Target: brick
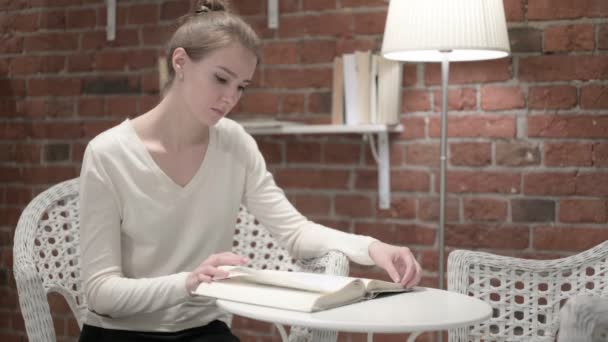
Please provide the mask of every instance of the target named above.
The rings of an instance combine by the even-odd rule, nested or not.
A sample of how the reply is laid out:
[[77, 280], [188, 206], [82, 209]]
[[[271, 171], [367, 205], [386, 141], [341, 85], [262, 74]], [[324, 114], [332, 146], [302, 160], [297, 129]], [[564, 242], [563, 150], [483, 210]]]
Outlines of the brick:
[[368, 217], [374, 215], [374, 205], [372, 200], [368, 196], [358, 195], [336, 195], [334, 202], [336, 215], [340, 216], [355, 217]]
[[499, 200], [490, 198], [472, 198], [463, 200], [464, 212], [464, 219], [470, 221], [505, 221], [507, 216], [507, 202], [503, 200]]
[[505, 13], [506, 20], [510, 22], [516, 22], [525, 20], [524, 13], [524, 2], [520, 0], [504, 0], [503, 2]]
[[28, 79], [28, 90], [29, 96], [61, 96], [80, 95], [82, 85], [81, 80], [76, 78], [48, 78]]
[[[486, 61], [464, 62], [454, 63], [450, 64], [449, 79], [449, 84], [483, 83], [505, 81], [512, 78], [511, 61], [510, 57]], [[425, 85], [439, 85], [441, 81], [441, 76], [440, 63], [430, 63], [424, 65], [425, 71]]]
[[157, 67], [158, 59], [158, 54], [156, 50], [150, 49], [145, 50], [133, 50], [129, 51], [126, 60], [126, 64], [130, 70], [138, 71], [142, 69], [155, 68]]
[[73, 10], [68, 11], [67, 16], [67, 23], [66, 25], [68, 29], [81, 28], [88, 28], [96, 26], [97, 13], [95, 9], [79, 9]]
[[125, 52], [112, 50], [104, 51], [96, 53], [93, 61], [95, 70], [104, 71], [125, 71], [128, 56]]
[[114, 94], [137, 93], [140, 91], [139, 85], [132, 84], [127, 77], [120, 77], [119, 78], [105, 79], [101, 78], [89, 79], [85, 79], [83, 85], [83, 90], [82, 90], [84, 94]]
[[577, 103], [577, 91], [576, 87], [563, 85], [565, 86], [546, 86], [530, 87], [528, 94], [528, 107], [531, 109], [569, 109], [575, 107]]
[[309, 68], [303, 69], [301, 68], [295, 69], [273, 68], [264, 70], [264, 80], [262, 86], [272, 88], [286, 88], [290, 89], [299, 88], [331, 88], [332, 70], [329, 68]]
[[299, 61], [299, 52], [298, 43], [289, 41], [288, 42], [282, 41], [276, 42], [265, 42], [262, 47], [261, 58], [262, 62], [266, 64], [297, 64]]
[[530, 233], [529, 229], [525, 227], [496, 225], [494, 224], [483, 225], [479, 224], [459, 225], [446, 225], [445, 234], [446, 245], [455, 247], [507, 249], [524, 249], [528, 248], [530, 241]]
[[418, 82], [417, 78], [417, 74], [418, 64], [414, 64], [408, 63], [402, 65], [403, 70], [402, 81], [402, 86], [409, 87], [415, 86]]
[[314, 11], [325, 10], [336, 9], [337, 5], [335, 0], [304, 0], [302, 4], [302, 9], [305, 11]]
[[286, 13], [295, 12], [301, 8], [300, 3], [300, 1], [296, 0], [284, 0], [279, 3], [279, 13]]
[[409, 219], [414, 219], [416, 216], [416, 200], [413, 198], [403, 197], [399, 197], [393, 194], [391, 197], [390, 209], [378, 209], [377, 214], [377, 218], [386, 218]]
[[608, 24], [602, 24], [604, 25], [599, 25], [598, 36], [598, 49], [602, 49], [603, 50], [608, 49]]
[[430, 94], [428, 90], [414, 90], [408, 89], [403, 92], [402, 99], [403, 97], [401, 111], [404, 112], [428, 111], [431, 109], [430, 98]]
[[58, 30], [66, 30], [67, 14], [65, 9], [61, 9], [59, 10], [45, 11], [40, 13], [39, 24], [40, 29]]
[[77, 72], [92, 71], [94, 68], [95, 54], [91, 53], [77, 53], [67, 57], [67, 70], [70, 72]]
[[544, 51], [547, 52], [584, 51], [589, 51], [595, 49], [595, 38], [594, 25], [590, 24], [579, 24], [577, 25], [568, 25], [552, 26], [545, 29], [544, 34]]
[[576, 190], [574, 194], [584, 196], [608, 196], [608, 172], [597, 172], [595, 173], [581, 173], [577, 174], [576, 181]]
[[481, 108], [486, 111], [505, 110], [520, 109], [525, 107], [525, 100], [523, 92], [521, 88], [517, 86], [516, 87], [494, 86], [483, 86], [481, 89]]
[[29, 184], [41, 185], [52, 184], [58, 183], [62, 181], [77, 177], [79, 172], [74, 167], [60, 166], [46, 166], [44, 167], [28, 167], [23, 170], [23, 179], [24, 183]]
[[[446, 188], [448, 192], [457, 193], [492, 193], [515, 194], [520, 192], [521, 175], [518, 173], [512, 173], [488, 171], [451, 171], [447, 173], [447, 181]], [[439, 177], [436, 177], [436, 189], [439, 189]]]
[[286, 149], [287, 163], [320, 163], [322, 156], [322, 145], [318, 142], [311, 142], [301, 141], [292, 141], [287, 144]]
[[288, 93], [286, 94], [280, 94], [280, 98], [281, 108], [279, 112], [284, 113], [305, 113], [305, 106], [306, 98], [304, 94], [298, 94]]
[[603, 223], [607, 222], [608, 218], [608, 203], [606, 200], [592, 199], [560, 199], [559, 214], [559, 218], [560, 222]]
[[537, 250], [556, 250], [580, 252], [591, 248], [607, 240], [608, 240], [608, 230], [604, 228], [590, 228], [568, 227], [538, 227], [534, 229], [534, 243], [533, 247]]
[[331, 105], [332, 97], [330, 92], [316, 92], [308, 94], [308, 113], [315, 113], [330, 114], [331, 110]]
[[300, 169], [282, 169], [275, 172], [275, 177], [279, 185], [286, 188], [323, 189], [346, 189], [349, 182], [349, 171], [337, 170]]
[[426, 137], [426, 129], [428, 118], [424, 117], [418, 117], [406, 116], [400, 121], [404, 127], [404, 129], [399, 138], [402, 139], [415, 139], [422, 138]]
[[555, 202], [550, 200], [526, 199], [513, 199], [511, 202], [511, 214], [513, 222], [555, 222]]
[[[479, 137], [506, 138], [512, 138], [516, 136], [516, 122], [515, 117], [509, 116], [477, 115], [465, 115], [463, 116], [448, 116], [448, 137], [464, 137], [475, 138]], [[429, 137], [436, 138], [440, 136], [440, 118], [432, 117], [429, 123]]]
[[35, 32], [40, 26], [40, 12], [36, 12], [32, 13], [16, 13], [12, 16], [16, 19], [11, 23], [12, 27], [15, 32]]
[[384, 224], [370, 223], [357, 223], [355, 226], [355, 234], [365, 235], [374, 237], [382, 241], [390, 242], [391, 244], [403, 246], [416, 245], [433, 245], [435, 241], [436, 230], [432, 228], [415, 225]]
[[542, 31], [539, 29], [531, 27], [519, 27], [517, 28], [509, 28], [508, 32], [511, 50], [511, 52], [515, 53], [528, 52], [542, 52]]
[[452, 165], [467, 166], [485, 166], [490, 165], [492, 161], [491, 150], [491, 144], [484, 142], [465, 142], [461, 143], [451, 143], [449, 146], [449, 160]]
[[295, 205], [298, 210], [305, 216], [314, 215], [318, 215], [327, 216], [330, 214], [331, 202], [330, 196], [326, 195], [297, 194], [295, 197]]
[[594, 84], [581, 87], [580, 104], [581, 108], [588, 109], [608, 109], [608, 87]]
[[17, 167], [10, 167], [0, 166], [0, 181], [4, 183], [12, 183], [21, 180], [22, 176], [21, 174], [22, 174], [21, 170]]
[[525, 174], [523, 178], [524, 195], [532, 195], [567, 196], [576, 194], [576, 174], [572, 172], [538, 172], [534, 173]]
[[130, 24], [140, 25], [145, 24], [155, 24], [159, 21], [160, 15], [160, 7], [156, 4], [134, 4], [129, 6], [127, 10], [127, 23]]
[[240, 112], [255, 114], [275, 114], [278, 112], [279, 98], [275, 93], [266, 91], [246, 91], [243, 95], [238, 106], [239, 113]]
[[330, 164], [347, 164], [356, 165], [360, 163], [361, 155], [362, 153], [361, 144], [356, 144], [344, 143], [328, 141], [329, 142], [324, 143], [323, 150], [323, 162]]
[[246, 16], [250, 16], [254, 15], [263, 14], [265, 9], [264, 5], [264, 1], [233, 1], [229, 4], [231, 4], [231, 9], [240, 15]]
[[78, 35], [73, 33], [46, 33], [26, 37], [24, 41], [24, 51], [29, 53], [33, 52], [56, 51], [70, 51], [78, 49]]
[[65, 64], [66, 58], [63, 56], [56, 56], [51, 55], [47, 56], [19, 56], [18, 58], [12, 59], [9, 66], [11, 75], [29, 75], [41, 73], [41, 74], [54, 73], [58, 73], [65, 70]]
[[279, 36], [282, 38], [305, 37], [334, 36], [345, 36], [352, 35], [353, 25], [353, 14], [348, 12], [339, 12], [337, 13], [321, 13], [287, 16], [281, 17], [281, 23], [278, 29]]
[[20, 97], [28, 95], [32, 95], [30, 93], [26, 93], [26, 84], [24, 80], [20, 79], [0, 79], [0, 94], [7, 96], [16, 97]]
[[565, 81], [580, 80], [582, 81], [608, 78], [608, 56], [600, 55], [542, 55], [544, 56], [521, 57], [519, 63], [519, 76], [520, 81], [528, 81], [532, 82], [547, 81]]
[[[116, 39], [113, 41], [107, 41], [105, 31], [89, 31], [82, 33], [82, 45], [81, 50], [97, 50], [106, 49], [110, 47], [131, 47], [139, 45], [139, 34], [137, 29], [129, 29], [117, 28], [116, 33]], [[145, 28], [143, 36], [146, 37], [147, 28]], [[160, 32], [152, 28], [149, 28], [155, 32]]]
[[440, 149], [439, 144], [433, 143], [413, 143], [407, 145], [405, 149], [406, 157], [406, 163], [409, 165], [416, 165], [437, 166], [439, 165], [440, 157]]
[[540, 151], [539, 146], [533, 143], [512, 141], [496, 141], [496, 164], [504, 166], [519, 166], [540, 165]]
[[160, 20], [172, 20], [177, 18], [190, 12], [190, 7], [188, 2], [178, 1], [167, 1], [161, 4], [160, 13]]
[[23, 51], [24, 42], [24, 38], [20, 37], [17, 37], [9, 35], [0, 35], [0, 54], [19, 53]]
[[297, 51], [297, 55], [299, 56], [301, 63], [307, 64], [320, 63], [328, 63], [333, 62], [333, 58], [337, 55], [336, 52], [336, 44], [335, 40], [308, 40], [299, 42]]
[[106, 97], [105, 102], [106, 105], [105, 110], [105, 114], [109, 116], [118, 117], [126, 117], [131, 116], [137, 113], [137, 104], [140, 97], [138, 96], [113, 96], [109, 97]]
[[341, 7], [344, 8], [354, 7], [356, 8], [374, 6], [374, 7], [381, 6], [386, 6], [386, 1], [384, 0], [341, 0]]
[[590, 166], [593, 164], [592, 159], [592, 150], [593, 146], [591, 143], [563, 142], [554, 143], [546, 142], [545, 145], [545, 165], [550, 166]]
[[527, 7], [527, 14], [528, 20], [546, 20], [569, 19], [573, 19], [585, 17], [597, 17], [608, 16], [608, 3], [602, 0], [528, 0]]
[[16, 157], [14, 161], [18, 163], [31, 164], [33, 163], [36, 164], [40, 163], [41, 157], [41, 146], [37, 144], [29, 143], [22, 143], [20, 144], [16, 144], [15, 149], [15, 153]]
[[593, 165], [596, 166], [600, 167], [604, 167], [608, 166], [608, 143], [597, 143], [593, 145]]
[[[19, 186], [6, 186], [7, 205], [22, 206], [24, 207], [27, 204], [33, 199], [33, 195], [31, 190], [29, 187]], [[12, 233], [11, 236], [12, 239]]]
[[430, 178], [428, 173], [422, 171], [406, 170], [401, 170], [397, 171], [391, 171], [391, 189], [394, 189], [396, 191], [409, 191], [428, 192], [430, 189]]
[[352, 32], [354, 34], [368, 35], [379, 34], [383, 34], [386, 20], [387, 13], [386, 9], [381, 10], [383, 11], [378, 12], [378, 11], [358, 13], [354, 14], [353, 18], [354, 20], [354, 28]]
[[48, 118], [57, 117], [72, 117], [75, 113], [75, 104], [73, 100], [69, 98], [57, 97], [46, 97], [42, 98], [38, 97], [30, 97], [22, 102], [22, 112], [24, 116], [31, 117], [44, 117]]
[[[448, 89], [448, 111], [462, 111], [473, 110], [477, 109], [477, 91], [472, 88], [461, 88], [457, 89]], [[435, 91], [433, 97], [434, 98], [433, 105], [433, 109], [436, 113], [441, 111], [442, 102], [441, 91]]]
[[84, 117], [91, 116], [89, 117], [102, 116], [104, 113], [105, 102], [103, 97], [81, 97], [78, 102], [78, 116]]
[[608, 115], [536, 115], [532, 116], [528, 116], [528, 120], [527, 124], [529, 137], [564, 138], [608, 138]]

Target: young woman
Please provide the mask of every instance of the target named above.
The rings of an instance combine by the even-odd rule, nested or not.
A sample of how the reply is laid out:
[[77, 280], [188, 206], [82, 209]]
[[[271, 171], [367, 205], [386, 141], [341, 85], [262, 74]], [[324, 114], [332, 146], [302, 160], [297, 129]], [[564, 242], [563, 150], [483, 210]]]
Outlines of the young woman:
[[228, 317], [214, 305], [213, 299], [190, 295], [199, 284], [226, 276], [217, 266], [246, 264], [248, 259], [230, 252], [239, 207], [242, 202], [294, 257], [318, 256], [332, 249], [340, 250], [355, 262], [384, 268], [393, 280], [409, 287], [419, 283], [421, 269], [409, 249], [386, 244], [369, 237], [344, 233], [308, 221], [287, 200], [282, 190], [277, 187], [254, 140], [240, 125], [225, 117], [235, 105], [251, 81], [258, 61], [259, 38], [242, 19], [226, 10], [224, 1], [201, 1], [196, 13], [185, 16], [168, 44], [169, 81], [162, 101], [150, 111], [132, 120], [127, 120], [95, 137], [87, 146], [80, 177], [80, 195], [82, 274], [89, 311], [79, 341], [238, 341], [224, 322]]

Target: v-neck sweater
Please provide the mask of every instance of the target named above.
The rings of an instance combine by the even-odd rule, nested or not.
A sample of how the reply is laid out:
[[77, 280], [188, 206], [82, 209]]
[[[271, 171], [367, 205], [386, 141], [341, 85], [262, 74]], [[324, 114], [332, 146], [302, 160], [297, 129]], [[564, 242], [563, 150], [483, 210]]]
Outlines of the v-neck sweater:
[[90, 141], [85, 151], [80, 177], [81, 268], [88, 311], [84, 323], [104, 328], [143, 331], [177, 331], [207, 324], [216, 319], [228, 321], [228, 315], [217, 307], [212, 299], [188, 294], [186, 287], [186, 276], [210, 255], [231, 250], [238, 208], [243, 204], [295, 258], [319, 256], [330, 250], [340, 250], [355, 262], [368, 265], [374, 264], [368, 253], [368, 246], [376, 240], [370, 237], [344, 233], [309, 221], [292, 206], [269, 172], [255, 141], [238, 123], [225, 118], [209, 129], [209, 143], [202, 163], [188, 184], [183, 187], [173, 181], [155, 162], [128, 119], [100, 134]]

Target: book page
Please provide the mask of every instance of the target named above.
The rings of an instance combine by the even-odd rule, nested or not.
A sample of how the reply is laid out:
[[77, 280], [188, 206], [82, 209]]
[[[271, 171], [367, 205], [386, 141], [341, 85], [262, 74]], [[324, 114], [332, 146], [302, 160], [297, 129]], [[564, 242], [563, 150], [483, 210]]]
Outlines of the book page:
[[230, 274], [228, 278], [237, 278], [246, 281], [277, 286], [292, 288], [308, 291], [324, 293], [336, 292], [341, 290], [356, 280], [355, 278], [303, 272], [292, 272], [269, 270], [254, 270], [243, 267], [222, 266], [220, 269], [227, 270]]
[[397, 283], [379, 280], [375, 279], [371, 279], [361, 278], [361, 279], [365, 286], [366, 291], [370, 293], [387, 292], [405, 292], [411, 289], [404, 288], [401, 284]]

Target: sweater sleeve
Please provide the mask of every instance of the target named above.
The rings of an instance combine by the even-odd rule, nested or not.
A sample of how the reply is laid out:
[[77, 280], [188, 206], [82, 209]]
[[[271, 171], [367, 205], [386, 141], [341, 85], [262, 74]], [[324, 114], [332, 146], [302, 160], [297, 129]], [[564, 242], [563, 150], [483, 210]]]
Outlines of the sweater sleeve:
[[178, 304], [189, 297], [186, 288], [186, 272], [144, 279], [131, 279], [123, 276], [121, 262], [121, 213], [116, 189], [90, 143], [85, 152], [80, 176], [79, 193], [79, 208], [81, 228], [80, 240], [82, 273], [86, 300], [90, 311], [100, 315], [113, 318], [152, 312]]
[[373, 261], [369, 255], [369, 245], [377, 240], [371, 237], [346, 233], [317, 224], [310, 221], [297, 211], [287, 199], [284, 193], [276, 184], [272, 176], [267, 170], [265, 161], [254, 139], [246, 133], [248, 155], [246, 187], [243, 201], [246, 207], [295, 258], [303, 258], [319, 256], [330, 250], [338, 250], [347, 255], [350, 260], [363, 265], [374, 265]]

